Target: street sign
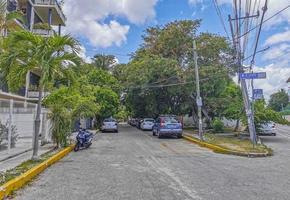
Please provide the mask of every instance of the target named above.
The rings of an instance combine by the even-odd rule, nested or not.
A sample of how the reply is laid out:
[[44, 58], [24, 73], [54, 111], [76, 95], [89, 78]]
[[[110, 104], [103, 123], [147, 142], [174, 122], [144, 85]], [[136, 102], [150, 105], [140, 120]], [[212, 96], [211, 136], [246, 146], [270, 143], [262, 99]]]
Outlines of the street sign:
[[253, 99], [255, 100], [259, 100], [264, 98], [263, 93], [263, 89], [254, 89], [253, 92]]
[[260, 72], [256, 73], [240, 73], [240, 79], [265, 79], [266, 77], [266, 72]]

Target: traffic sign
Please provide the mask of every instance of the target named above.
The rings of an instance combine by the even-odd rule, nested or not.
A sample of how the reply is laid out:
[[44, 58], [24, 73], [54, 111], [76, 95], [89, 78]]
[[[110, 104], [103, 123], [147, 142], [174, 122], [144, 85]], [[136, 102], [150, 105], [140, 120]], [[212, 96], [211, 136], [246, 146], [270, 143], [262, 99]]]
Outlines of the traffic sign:
[[256, 73], [240, 73], [240, 79], [265, 79], [266, 77], [266, 72], [260, 72]]
[[262, 98], [264, 98], [263, 93], [263, 89], [254, 89], [253, 92], [253, 96], [254, 100], [264, 99]]

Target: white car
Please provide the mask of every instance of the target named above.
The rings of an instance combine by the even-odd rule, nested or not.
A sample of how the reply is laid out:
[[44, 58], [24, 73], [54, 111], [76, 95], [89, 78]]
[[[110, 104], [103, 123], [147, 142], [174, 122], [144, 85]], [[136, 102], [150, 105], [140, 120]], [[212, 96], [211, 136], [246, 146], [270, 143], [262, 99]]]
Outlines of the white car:
[[103, 133], [109, 131], [115, 132], [118, 133], [118, 125], [117, 120], [116, 120], [112, 118], [108, 118], [104, 120], [102, 125], [101, 130]]
[[141, 130], [152, 130], [152, 129], [154, 125], [155, 120], [151, 118], [144, 118], [140, 126]]
[[273, 122], [269, 122], [265, 124], [262, 124], [259, 130], [259, 134], [262, 135], [269, 135], [276, 136], [276, 130], [275, 123]]

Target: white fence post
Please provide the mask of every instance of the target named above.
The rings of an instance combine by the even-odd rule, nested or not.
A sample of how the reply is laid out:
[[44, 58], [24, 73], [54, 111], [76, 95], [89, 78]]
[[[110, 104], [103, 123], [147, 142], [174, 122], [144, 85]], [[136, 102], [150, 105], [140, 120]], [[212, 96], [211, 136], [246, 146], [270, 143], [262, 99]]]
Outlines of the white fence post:
[[12, 117], [13, 113], [13, 99], [10, 99], [9, 115], [9, 120], [8, 135], [8, 154], [10, 154], [11, 147], [12, 131], [12, 123], [13, 115]]

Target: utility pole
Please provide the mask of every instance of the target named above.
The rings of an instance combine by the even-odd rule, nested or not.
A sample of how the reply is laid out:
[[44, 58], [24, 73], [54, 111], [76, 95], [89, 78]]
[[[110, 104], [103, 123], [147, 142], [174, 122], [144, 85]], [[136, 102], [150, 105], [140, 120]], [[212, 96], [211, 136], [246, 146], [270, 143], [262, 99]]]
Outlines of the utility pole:
[[196, 42], [194, 39], [193, 43], [194, 59], [195, 68], [196, 86], [196, 92], [197, 94], [196, 101], [198, 109], [198, 120], [199, 136], [200, 140], [203, 140], [203, 132], [202, 115], [201, 110], [202, 104], [202, 100], [200, 94], [199, 76], [199, 73], [197, 61], [197, 51]]
[[[241, 8], [241, 5], [238, 5], [237, 1], [234, 1], [234, 18], [233, 18], [229, 15], [230, 30], [231, 30], [233, 42], [236, 53], [236, 58], [237, 60], [239, 81], [241, 85], [242, 94], [244, 103], [244, 107], [246, 114], [248, 125], [251, 140], [254, 145], [257, 143], [257, 139], [255, 126], [254, 119], [253, 107], [249, 98], [249, 94], [247, 88], [247, 84], [245, 79], [240, 79], [240, 74], [245, 72], [245, 70], [242, 62], [243, 56], [243, 51], [241, 47], [241, 40], [240, 36], [241, 32], [241, 27], [242, 25], [241, 20], [247, 20], [251, 18], [259, 17], [259, 12], [255, 15], [250, 16], [248, 13], [245, 17], [241, 17], [241, 12], [238, 12], [238, 7]], [[232, 21], [236, 22], [233, 25]], [[254, 51], [254, 56], [256, 53], [256, 52], [255, 53]], [[253, 87], [252, 90], [253, 92]]]

